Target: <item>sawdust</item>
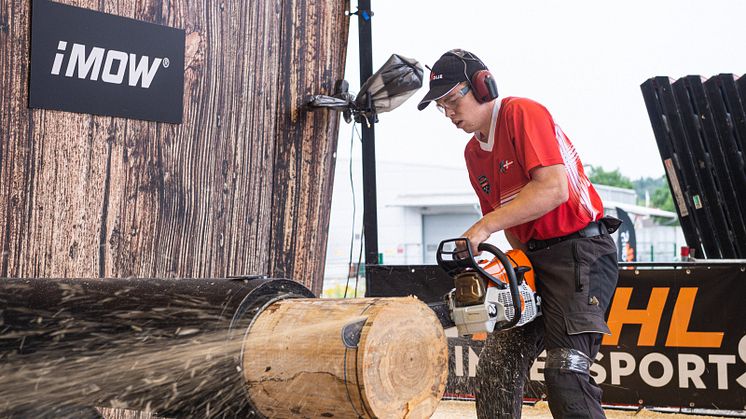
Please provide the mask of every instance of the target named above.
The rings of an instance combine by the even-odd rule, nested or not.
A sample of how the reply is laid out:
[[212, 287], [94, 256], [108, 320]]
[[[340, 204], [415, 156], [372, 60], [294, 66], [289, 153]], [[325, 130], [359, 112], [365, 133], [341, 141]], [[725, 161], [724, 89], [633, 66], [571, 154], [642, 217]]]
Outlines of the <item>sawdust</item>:
[[223, 305], [210, 304], [208, 297], [173, 292], [163, 295], [164, 287], [147, 290], [158, 303], [150, 307], [142, 301], [135, 282], [116, 287], [85, 286], [85, 282], [63, 281], [42, 283], [48, 288], [35, 288], [40, 282], [18, 280], [4, 283], [0, 299], [0, 377], [5, 385], [0, 385], [0, 417], [25, 418], [44, 417], [81, 418], [85, 405], [180, 414], [195, 417], [232, 417], [249, 407], [245, 399], [245, 385], [237, 366], [243, 342], [243, 329], [230, 330], [230, 313], [225, 314]]
[[197, 412], [207, 415], [218, 415], [230, 409], [230, 404], [244, 395], [233, 392], [229, 377], [239, 375], [235, 368], [231, 371], [226, 369], [226, 354], [239, 354], [242, 341], [226, 339], [227, 332], [212, 332], [186, 340], [170, 339], [144, 343], [131, 338], [117, 348], [107, 348], [97, 353], [82, 350], [86, 340], [77, 341], [78, 347], [57, 346], [49, 350], [43, 349], [27, 356], [13, 354], [7, 357], [9, 362], [0, 362], [0, 376], [8, 385], [0, 386], [0, 412], [7, 414], [13, 412], [20, 417], [35, 412], [53, 412], [57, 417], [74, 416], [74, 413], [64, 414], [58, 409], [76, 406], [109, 406], [119, 408], [137, 408]]
[[[474, 402], [458, 401], [442, 401], [431, 419], [476, 419], [476, 411]], [[635, 411], [612, 409], [606, 409], [605, 412], [608, 419], [635, 418], [686, 419], [709, 418], [713, 416], [703, 416], [673, 413], [667, 413], [655, 412], [648, 410]], [[524, 419], [551, 419], [552, 417], [547, 404], [544, 402], [540, 402], [533, 406], [524, 405], [522, 414]]]

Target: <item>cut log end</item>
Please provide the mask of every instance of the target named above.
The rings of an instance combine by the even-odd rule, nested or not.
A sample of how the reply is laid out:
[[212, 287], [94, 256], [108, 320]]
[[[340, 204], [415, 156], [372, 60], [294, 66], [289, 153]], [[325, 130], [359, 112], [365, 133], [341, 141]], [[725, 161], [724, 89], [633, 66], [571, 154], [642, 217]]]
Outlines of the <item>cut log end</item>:
[[277, 302], [260, 314], [245, 337], [243, 357], [244, 373], [250, 398], [255, 407], [267, 417], [349, 417], [426, 418], [432, 415], [445, 389], [448, 360], [447, 344], [444, 332], [433, 312], [416, 298], [381, 298], [346, 300], [293, 299]]
[[387, 301], [385, 306], [380, 307], [375, 318], [364, 331], [361, 337], [358, 355], [359, 362], [362, 366], [362, 386], [365, 390], [367, 404], [370, 411], [376, 417], [426, 418], [432, 415], [445, 389], [448, 359], [447, 344], [443, 330], [433, 312], [426, 306], [414, 298]]

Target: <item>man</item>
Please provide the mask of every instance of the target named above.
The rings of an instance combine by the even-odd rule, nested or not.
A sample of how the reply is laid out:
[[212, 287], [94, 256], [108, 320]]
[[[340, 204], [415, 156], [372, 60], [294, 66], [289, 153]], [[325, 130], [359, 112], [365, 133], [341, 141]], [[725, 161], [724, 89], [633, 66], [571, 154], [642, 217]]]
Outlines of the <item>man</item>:
[[452, 50], [440, 57], [431, 70], [429, 91], [417, 107], [422, 111], [432, 100], [457, 128], [473, 135], [465, 147], [465, 157], [470, 179], [481, 205], [483, 217], [461, 235], [470, 241], [473, 251], [494, 232], [503, 231], [511, 245], [526, 252], [535, 270], [538, 290], [542, 298], [543, 317], [522, 327], [489, 335], [481, 354], [477, 376], [477, 410], [480, 418], [520, 418], [523, 389], [530, 366], [543, 348], [547, 350], [544, 373], [550, 410], [555, 418], [603, 418], [601, 391], [588, 371], [600, 347], [602, 335], [610, 333], [603, 317], [617, 282], [616, 247], [610, 235], [619, 225], [619, 220], [603, 216], [603, 206], [600, 198], [584, 173], [582, 165], [572, 144], [542, 105], [530, 99], [511, 97], [498, 100], [494, 81], [486, 66], [473, 54], [462, 50]]

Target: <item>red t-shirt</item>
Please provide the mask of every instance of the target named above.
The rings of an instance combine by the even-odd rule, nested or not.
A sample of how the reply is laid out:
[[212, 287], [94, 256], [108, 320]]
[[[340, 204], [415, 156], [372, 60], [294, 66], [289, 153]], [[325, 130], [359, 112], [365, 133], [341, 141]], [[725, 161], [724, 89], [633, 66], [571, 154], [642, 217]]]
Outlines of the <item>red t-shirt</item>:
[[492, 119], [493, 125], [486, 144], [472, 137], [465, 147], [465, 157], [471, 183], [479, 198], [483, 215], [510, 202], [531, 179], [530, 171], [536, 167], [563, 164], [567, 174], [569, 194], [568, 200], [540, 218], [506, 229], [524, 243], [531, 239], [540, 240], [562, 236], [578, 231], [593, 220], [597, 220], [603, 216], [603, 203], [584, 172], [582, 164], [571, 142], [554, 122], [549, 112], [540, 104], [529, 99], [514, 97], [508, 97], [496, 103]]

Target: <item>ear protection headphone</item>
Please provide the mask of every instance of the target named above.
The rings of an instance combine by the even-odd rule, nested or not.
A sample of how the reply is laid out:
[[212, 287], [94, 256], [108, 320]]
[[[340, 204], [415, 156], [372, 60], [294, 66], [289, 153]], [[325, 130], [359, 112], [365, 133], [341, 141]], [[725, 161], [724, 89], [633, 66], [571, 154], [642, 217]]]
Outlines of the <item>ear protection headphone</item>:
[[486, 67], [483, 62], [472, 53], [459, 49], [453, 49], [447, 53], [456, 57], [464, 63], [464, 74], [473, 92], [477, 102], [482, 103], [488, 102], [498, 97], [498, 92], [496, 83], [489, 70], [479, 70], [470, 75], [466, 73], [468, 66], [467, 61], [474, 61], [479, 63], [482, 67]]

